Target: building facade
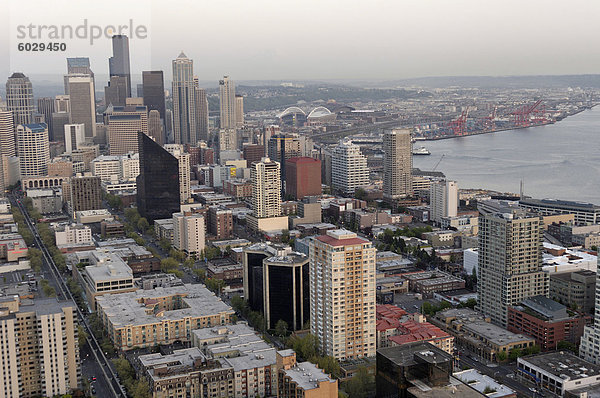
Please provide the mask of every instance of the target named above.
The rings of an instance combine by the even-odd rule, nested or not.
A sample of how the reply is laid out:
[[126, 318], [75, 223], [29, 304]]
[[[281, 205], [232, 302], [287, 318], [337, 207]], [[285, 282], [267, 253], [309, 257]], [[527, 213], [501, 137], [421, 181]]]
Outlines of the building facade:
[[235, 86], [233, 81], [228, 76], [224, 76], [219, 82], [220, 115], [220, 125], [221, 129], [231, 129], [235, 130], [237, 125], [236, 120], [236, 105]]
[[384, 168], [383, 172], [384, 180], [383, 184], [384, 198], [390, 202], [398, 199], [407, 197], [412, 195], [412, 146], [410, 130], [403, 130], [395, 129], [384, 133], [383, 140], [384, 162]]
[[173, 247], [189, 255], [199, 255], [205, 247], [205, 217], [198, 214], [194, 214], [186, 216], [184, 213], [173, 213]]
[[193, 61], [185, 56], [183, 52], [172, 62], [173, 74], [172, 90], [173, 102], [173, 130], [175, 143], [196, 145], [197, 140], [197, 127], [196, 114], [197, 112], [195, 87], [193, 73]]
[[430, 186], [430, 219], [440, 225], [442, 221], [442, 218], [449, 217], [457, 217], [458, 201], [458, 186], [456, 181], [442, 180], [432, 182]]
[[367, 158], [361, 152], [359, 146], [354, 144], [350, 141], [342, 141], [339, 145], [334, 148], [332, 155], [331, 167], [332, 173], [332, 188], [341, 192], [347, 195], [354, 195], [357, 188], [361, 188], [369, 184], [369, 171], [367, 165]]
[[18, 150], [21, 179], [25, 177], [40, 176], [46, 176], [48, 173], [48, 166], [50, 159], [48, 132], [46, 123], [32, 124], [18, 125], [16, 130], [17, 152]]
[[290, 195], [296, 200], [300, 200], [307, 196], [320, 196], [322, 192], [321, 181], [321, 161], [313, 158], [305, 157], [298, 157], [286, 160], [286, 173], [285, 177], [286, 183], [286, 195]]
[[68, 88], [70, 112], [70, 123], [77, 124], [84, 124], [86, 137], [96, 137], [96, 112], [95, 103], [94, 80], [93, 76], [86, 74], [70, 74], [66, 76]]
[[32, 84], [27, 76], [20, 72], [16, 72], [9, 77], [6, 84], [6, 98], [7, 110], [12, 112], [14, 125], [30, 124], [34, 123], [33, 115], [34, 111], [34, 101]]

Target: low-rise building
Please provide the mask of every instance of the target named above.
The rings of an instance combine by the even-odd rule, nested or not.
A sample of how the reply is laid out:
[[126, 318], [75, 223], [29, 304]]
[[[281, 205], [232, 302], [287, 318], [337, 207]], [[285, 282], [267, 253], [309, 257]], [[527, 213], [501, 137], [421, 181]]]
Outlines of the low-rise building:
[[89, 226], [81, 224], [60, 224], [54, 226], [55, 238], [56, 246], [62, 250], [73, 245], [82, 245], [88, 247], [93, 244], [92, 237], [92, 232]]
[[208, 261], [207, 268], [207, 277], [217, 279], [223, 280], [230, 289], [236, 289], [243, 288], [243, 265], [235, 261], [228, 257], [224, 258], [219, 258]]
[[310, 362], [302, 362], [298, 363], [296, 360], [296, 353], [292, 350], [285, 350], [277, 352], [276, 357], [278, 373], [278, 384], [277, 398], [295, 398], [299, 397], [310, 398], [338, 398], [338, 381], [325, 373], [314, 364]]
[[17, 262], [21, 259], [27, 258], [28, 254], [28, 248], [26, 243], [22, 236], [18, 234], [14, 233], [8, 233], [6, 234], [0, 234], [0, 260], [3, 262]]
[[101, 235], [104, 239], [117, 238], [125, 236], [125, 228], [124, 224], [118, 221], [114, 220], [106, 220], [101, 222]]
[[75, 219], [76, 223], [80, 224], [84, 224], [99, 223], [106, 220], [112, 220], [114, 219], [111, 213], [106, 209], [100, 209], [96, 210], [91, 210], [75, 211]]
[[557, 273], [551, 273], [549, 281], [549, 296], [550, 298], [566, 305], [574, 307], [588, 313], [594, 313], [595, 303], [596, 272], [588, 270], [580, 270], [580, 271]]
[[207, 358], [198, 347], [176, 350], [172, 354], [166, 355], [159, 353], [140, 355], [138, 359], [140, 366], [140, 376], [145, 376], [148, 380], [153, 398], [165, 398], [191, 396], [189, 397], [222, 398], [234, 396], [234, 375], [232, 367], [222, 367], [220, 361]]
[[173, 234], [174, 234], [173, 230], [174, 226], [172, 217], [168, 219], [158, 219], [154, 221], [154, 227], [156, 235], [158, 239], [165, 239], [172, 243], [173, 239]]
[[41, 214], [45, 214], [58, 213], [62, 212], [63, 203], [62, 190], [60, 187], [52, 187], [48, 188], [30, 189], [26, 191], [27, 197], [31, 198], [33, 207]]
[[478, 217], [470, 215], [458, 215], [460, 216], [448, 217], [442, 217], [440, 225], [442, 229], [452, 229], [457, 231], [463, 234], [473, 235], [477, 235], [479, 229], [478, 224]]
[[454, 245], [454, 241], [455, 237], [459, 235], [459, 233], [455, 231], [451, 230], [441, 230], [439, 231], [427, 232], [422, 234], [422, 238], [427, 240], [432, 246], [437, 247], [451, 247]]
[[519, 349], [524, 349], [535, 345], [535, 339], [531, 337], [520, 334], [513, 333], [491, 323], [490, 318], [468, 308], [455, 308], [438, 312], [435, 316], [430, 318], [430, 322], [445, 330], [456, 338], [456, 342], [470, 351], [489, 361], [496, 361], [498, 353], [503, 352], [508, 356], [509, 352], [514, 348]]
[[465, 370], [453, 373], [453, 376], [485, 396], [489, 398], [517, 398], [517, 393], [513, 390], [504, 385], [499, 383], [492, 377], [485, 375], [474, 369]]
[[192, 329], [230, 324], [235, 311], [201, 284], [186, 284], [182, 286], [166, 288], [161, 287], [151, 290], [139, 290], [123, 293], [109, 294], [96, 298], [99, 317], [107, 331], [115, 347], [121, 350], [129, 350], [135, 347], [141, 348], [163, 344], [170, 344], [177, 341], [188, 342], [192, 340]]
[[454, 353], [454, 337], [442, 330], [438, 327], [426, 321], [423, 315], [418, 314], [411, 317], [413, 318], [399, 323], [398, 327], [395, 335], [388, 337], [388, 346], [392, 347], [420, 341], [425, 341], [450, 354]]
[[536, 296], [523, 300], [520, 305], [512, 307], [508, 307], [507, 322], [507, 329], [512, 332], [519, 333], [534, 337], [538, 346], [544, 351], [553, 350], [557, 348], [557, 343], [561, 341], [567, 341], [577, 345], [583, 333], [586, 320], [591, 322], [591, 317], [587, 317], [580, 316], [575, 313], [568, 313], [567, 308], [563, 305], [544, 296]]
[[108, 251], [116, 255], [127, 263], [133, 273], [136, 277], [146, 273], [157, 272], [161, 271], [160, 264], [160, 259], [156, 257], [146, 248], [137, 244], [132, 238], [114, 238], [102, 242], [98, 242], [98, 247], [106, 251]]
[[565, 351], [558, 351], [517, 358], [517, 373], [519, 377], [532, 382], [544, 389], [560, 397], [565, 396], [568, 391], [576, 390], [600, 385], [600, 366], [591, 363]]
[[432, 298], [434, 293], [465, 288], [465, 281], [462, 279], [441, 271], [430, 271], [424, 272], [406, 274], [402, 276], [409, 282], [409, 290], [422, 294], [424, 298]]
[[252, 197], [252, 183], [250, 180], [240, 179], [232, 179], [223, 181], [223, 192], [228, 195], [229, 195], [237, 200], [243, 200]]
[[215, 238], [218, 239], [227, 239], [232, 237], [233, 233], [233, 211], [223, 206], [211, 206], [208, 210], [207, 216], [208, 214], [207, 232]]
[[597, 268], [597, 255], [589, 253], [585, 251], [563, 247], [546, 242], [544, 242], [543, 245], [542, 256], [543, 270], [550, 274], [554, 272], [565, 272], [583, 270], [588, 270], [596, 272]]

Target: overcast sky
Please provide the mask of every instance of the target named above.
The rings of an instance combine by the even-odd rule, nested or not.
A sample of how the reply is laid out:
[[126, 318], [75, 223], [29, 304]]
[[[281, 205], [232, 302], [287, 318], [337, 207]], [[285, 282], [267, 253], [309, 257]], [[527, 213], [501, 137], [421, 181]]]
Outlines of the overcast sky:
[[19, 52], [18, 43], [40, 41], [35, 39], [18, 39], [18, 25], [81, 25], [85, 19], [99, 26], [128, 24], [131, 18], [136, 26], [146, 26], [148, 31], [147, 38], [132, 38], [130, 44], [132, 73], [140, 74], [141, 70], [160, 69], [165, 71], [167, 81], [171, 81], [171, 62], [181, 51], [194, 60], [194, 70], [201, 80], [216, 80], [226, 73], [236, 80], [353, 79], [397, 79], [427, 76], [486, 75], [571, 74], [600, 73], [600, 53], [598, 21], [600, 17], [600, 0], [545, 1], [531, 0], [370, 0], [305, 0], [301, 1], [271, 0], [132, 0], [74, 1], [7, 0], [0, 7], [0, 25], [4, 30], [0, 38], [1, 57], [0, 72], [3, 77], [17, 70], [29, 74], [64, 74], [66, 56], [89, 56], [96, 74], [107, 74], [110, 40], [102, 38], [92, 45], [85, 39], [43, 41], [67, 43], [67, 52]]

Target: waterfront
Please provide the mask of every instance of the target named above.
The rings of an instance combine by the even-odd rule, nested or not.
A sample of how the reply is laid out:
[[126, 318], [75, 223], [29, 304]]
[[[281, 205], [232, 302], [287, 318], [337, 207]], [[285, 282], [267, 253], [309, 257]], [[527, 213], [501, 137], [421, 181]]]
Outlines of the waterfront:
[[508, 192], [518, 192], [521, 179], [523, 179], [525, 194], [538, 198], [555, 198], [584, 201], [600, 204], [600, 107], [595, 107], [551, 125], [435, 141], [429, 141], [422, 144], [431, 152], [431, 156], [417, 156], [413, 158], [414, 166], [426, 170], [431, 170], [444, 154], [444, 156], [436, 170], [446, 173], [447, 178], [457, 180], [460, 188], [485, 188]]

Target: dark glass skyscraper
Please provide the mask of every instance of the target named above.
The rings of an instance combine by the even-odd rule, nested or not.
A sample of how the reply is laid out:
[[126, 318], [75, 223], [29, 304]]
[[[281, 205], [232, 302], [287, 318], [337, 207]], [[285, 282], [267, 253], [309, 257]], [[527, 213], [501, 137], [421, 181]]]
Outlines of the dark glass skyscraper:
[[139, 213], [150, 222], [158, 219], [171, 218], [172, 214], [180, 210], [179, 179], [179, 166], [178, 159], [163, 148], [144, 133], [139, 132], [138, 136], [140, 171], [137, 181], [137, 201]]
[[127, 78], [127, 97], [131, 97], [131, 80], [130, 69], [129, 46], [129, 41], [127, 36], [123, 35], [114, 35], [112, 38], [113, 56], [109, 60], [109, 72], [110, 76], [119, 76]]
[[158, 111], [162, 120], [165, 121], [165, 103], [164, 86], [163, 71], [142, 71], [143, 93], [144, 105], [148, 107], [148, 111], [154, 110]]

